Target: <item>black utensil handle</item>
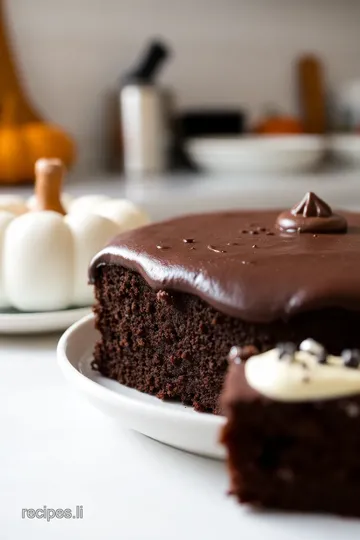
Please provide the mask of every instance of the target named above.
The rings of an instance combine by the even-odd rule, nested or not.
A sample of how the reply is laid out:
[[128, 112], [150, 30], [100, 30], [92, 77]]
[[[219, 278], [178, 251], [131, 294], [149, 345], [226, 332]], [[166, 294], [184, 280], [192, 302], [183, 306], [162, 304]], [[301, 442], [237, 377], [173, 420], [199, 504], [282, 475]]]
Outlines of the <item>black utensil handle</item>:
[[162, 65], [169, 55], [170, 51], [166, 45], [159, 41], [153, 41], [147, 49], [144, 55], [140, 61], [137, 68], [132, 72], [131, 77], [132, 78], [146, 82], [152, 82]]

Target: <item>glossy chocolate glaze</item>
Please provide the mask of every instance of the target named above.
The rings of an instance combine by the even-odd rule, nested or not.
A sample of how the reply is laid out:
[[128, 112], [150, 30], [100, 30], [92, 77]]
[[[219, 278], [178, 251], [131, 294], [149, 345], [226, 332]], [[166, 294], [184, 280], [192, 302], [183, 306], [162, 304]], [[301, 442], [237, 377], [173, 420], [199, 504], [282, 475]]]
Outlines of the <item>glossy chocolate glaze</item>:
[[221, 312], [252, 322], [267, 322], [291, 316], [300, 312], [330, 307], [360, 310], [360, 214], [343, 213], [348, 223], [348, 233], [304, 234], [283, 232], [276, 227], [277, 211], [260, 211], [244, 212], [234, 211], [182, 217], [161, 223], [157, 223], [120, 235], [93, 259], [90, 270], [90, 280], [94, 283], [97, 268], [102, 265], [120, 265], [140, 273], [150, 286], [157, 290], [172, 289], [196, 295]]

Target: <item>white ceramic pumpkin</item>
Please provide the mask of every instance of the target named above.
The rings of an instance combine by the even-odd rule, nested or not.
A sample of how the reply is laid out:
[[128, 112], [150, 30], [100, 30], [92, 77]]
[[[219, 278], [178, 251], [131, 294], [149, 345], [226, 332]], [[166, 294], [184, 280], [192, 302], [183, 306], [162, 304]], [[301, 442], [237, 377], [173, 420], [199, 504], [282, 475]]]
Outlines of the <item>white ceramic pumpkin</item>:
[[[84, 306], [93, 304], [93, 290], [87, 281], [87, 271], [90, 260], [113, 236], [130, 228], [142, 225], [148, 222], [147, 215], [129, 201], [118, 200], [103, 196], [87, 196], [72, 200], [67, 196], [60, 197], [63, 169], [62, 163], [56, 159], [38, 160], [36, 167], [36, 195], [29, 201], [23, 201], [18, 198], [0, 198], [0, 307], [13, 307], [22, 311], [48, 311], [59, 310], [74, 306]], [[68, 209], [67, 216], [64, 207]]]

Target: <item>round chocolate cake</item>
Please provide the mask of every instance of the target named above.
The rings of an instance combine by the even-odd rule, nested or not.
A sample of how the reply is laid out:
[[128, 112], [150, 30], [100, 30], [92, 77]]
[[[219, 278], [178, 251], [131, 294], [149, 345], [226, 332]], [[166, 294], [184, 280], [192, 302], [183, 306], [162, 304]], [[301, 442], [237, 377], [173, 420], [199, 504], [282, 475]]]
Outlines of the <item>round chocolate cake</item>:
[[360, 347], [360, 214], [347, 213], [335, 214], [327, 204], [312, 193], [308, 193], [300, 203], [288, 212], [236, 211], [189, 216], [151, 225], [120, 235], [95, 257], [90, 268], [90, 279], [95, 285], [97, 299], [96, 322], [102, 337], [95, 350], [95, 364], [102, 373], [134, 388], [165, 398], [180, 400], [199, 409], [219, 413], [218, 400], [227, 366], [227, 355], [231, 345], [252, 346], [260, 352], [273, 348], [280, 341], [300, 342], [310, 337], [324, 344], [329, 351], [335, 354], [348, 347]]

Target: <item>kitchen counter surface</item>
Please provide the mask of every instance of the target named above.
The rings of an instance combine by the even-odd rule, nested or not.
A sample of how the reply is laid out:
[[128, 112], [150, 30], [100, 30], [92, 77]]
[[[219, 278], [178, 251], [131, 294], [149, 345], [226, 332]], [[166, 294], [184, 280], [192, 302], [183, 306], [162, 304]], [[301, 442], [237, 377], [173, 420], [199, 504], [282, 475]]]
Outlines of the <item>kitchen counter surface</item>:
[[[303, 540], [313, 538], [319, 540], [352, 539], [360, 536], [360, 521], [334, 518], [281, 516], [275, 513], [255, 513], [239, 507], [226, 494], [228, 482], [223, 463], [181, 452], [129, 431], [101, 414], [81, 398], [69, 387], [57, 366], [55, 350], [59, 335], [0, 337], [0, 361], [2, 372], [0, 379], [0, 423], [3, 431], [0, 449], [0, 506], [1, 540], [99, 540], [168, 540], [223, 539], [263, 540]], [[156, 218], [166, 217], [172, 214], [227, 206], [282, 206], [296, 202], [306, 190], [313, 189], [331, 203], [351, 207], [360, 207], [360, 174], [348, 176], [308, 179], [285, 179], [272, 183], [269, 179], [250, 184], [234, 181], [198, 179], [158, 180], [143, 190], [138, 187], [131, 190], [133, 198], [143, 203]], [[83, 506], [83, 519], [65, 520], [22, 519], [22, 508], [39, 509], [45, 505], [49, 508], [74, 508], [78, 505]], [[68, 189], [75, 194], [102, 191], [114, 195], [126, 192], [118, 180], [98, 177], [85, 183], [73, 182]]]
[[[288, 207], [300, 200], [306, 191], [314, 191], [331, 205], [346, 208], [360, 208], [360, 170], [346, 170], [342, 171], [326, 171], [315, 174], [273, 177], [269, 176], [215, 176], [180, 174], [138, 180], [134, 178], [126, 181], [120, 176], [99, 175], [86, 178], [70, 177], [63, 189], [76, 196], [87, 194], [103, 193], [119, 197], [127, 197], [145, 207], [155, 219], [161, 219], [180, 214], [205, 211], [224, 208], [241, 208]], [[28, 195], [33, 191], [31, 186], [17, 188], [16, 193]], [[0, 194], [15, 192], [7, 187], [1, 187]]]
[[[228, 483], [224, 463], [179, 451], [127, 430], [103, 415], [76, 394], [68, 384], [57, 366], [55, 349], [59, 335], [37, 337], [0, 337], [0, 358], [2, 373], [0, 380], [0, 421], [2, 432], [0, 451], [0, 481], [1, 503], [0, 508], [1, 540], [120, 540], [182, 540], [186, 539], [227, 540], [308, 540], [314, 538], [318, 540], [352, 540], [360, 536], [360, 521], [318, 516], [303, 517], [273, 513], [257, 513], [241, 508], [226, 494]], [[48, 522], [42, 519], [22, 519], [22, 509], [42, 509], [45, 505], [50, 509], [83, 507], [83, 519], [54, 519]]]

